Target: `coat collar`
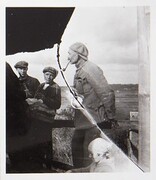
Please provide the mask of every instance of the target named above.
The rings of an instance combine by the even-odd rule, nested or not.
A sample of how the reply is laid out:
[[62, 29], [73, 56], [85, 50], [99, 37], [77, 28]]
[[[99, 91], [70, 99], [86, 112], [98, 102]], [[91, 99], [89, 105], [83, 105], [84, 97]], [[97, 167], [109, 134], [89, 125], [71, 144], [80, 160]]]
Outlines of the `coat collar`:
[[83, 62], [79, 64], [76, 71], [80, 71], [78, 70], [82, 69], [82, 67], [86, 65], [87, 61], [81, 61]]

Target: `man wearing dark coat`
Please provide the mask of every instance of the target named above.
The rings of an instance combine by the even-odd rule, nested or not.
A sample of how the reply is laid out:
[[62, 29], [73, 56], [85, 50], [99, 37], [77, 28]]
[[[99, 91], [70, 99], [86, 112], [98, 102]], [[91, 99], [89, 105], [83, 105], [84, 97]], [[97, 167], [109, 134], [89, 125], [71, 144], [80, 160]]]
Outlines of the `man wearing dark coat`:
[[21, 137], [26, 136], [29, 130], [31, 123], [29, 118], [27, 114], [28, 106], [27, 102], [26, 101], [26, 94], [22, 91], [20, 87], [20, 83], [18, 78], [13, 71], [11, 67], [7, 62], [6, 64], [6, 152], [8, 156], [9, 160], [6, 165], [6, 171], [9, 172], [14, 170], [18, 170], [19, 166], [19, 162], [23, 165], [19, 167], [22, 169], [25, 164], [25, 158], [24, 153], [25, 152], [20, 149], [16, 152], [12, 151], [15, 145], [16, 146], [13, 139], [15, 138], [17, 140]]
[[[55, 68], [51, 67], [45, 67], [43, 70], [44, 78], [45, 82], [40, 84], [35, 94], [33, 101], [35, 102], [34, 105], [37, 104], [37, 109], [41, 111], [42, 109], [42, 113], [40, 116], [45, 115], [45, 118], [43, 118], [44, 120], [50, 118], [50, 121], [53, 122], [56, 112], [56, 110], [60, 108], [61, 104], [61, 90], [60, 86], [56, 83], [54, 81], [55, 77], [57, 76], [58, 72]], [[50, 169], [53, 157], [52, 146], [52, 127], [50, 126], [47, 130], [46, 134], [49, 135], [49, 140], [48, 140], [42, 144], [41, 145], [39, 150], [38, 148], [38, 153], [40, 158], [43, 159], [43, 163], [45, 164], [46, 168]], [[38, 116], [35, 118], [39, 118], [39, 116]]]
[[20, 61], [16, 63], [14, 67], [15, 67], [19, 75], [19, 79], [21, 87], [21, 89], [25, 92], [26, 96], [26, 98], [33, 98], [38, 87], [40, 83], [39, 83], [38, 79], [35, 78], [30, 76], [27, 74], [28, 68], [28, 63], [24, 61]]
[[39, 99], [44, 103], [42, 104], [44, 104], [51, 109], [55, 110], [60, 108], [61, 102], [61, 89], [59, 85], [53, 81], [57, 75], [58, 73], [58, 72], [55, 68], [51, 67], [47, 67], [43, 69], [44, 76], [45, 82], [39, 85], [39, 86], [34, 97], [34, 98]]

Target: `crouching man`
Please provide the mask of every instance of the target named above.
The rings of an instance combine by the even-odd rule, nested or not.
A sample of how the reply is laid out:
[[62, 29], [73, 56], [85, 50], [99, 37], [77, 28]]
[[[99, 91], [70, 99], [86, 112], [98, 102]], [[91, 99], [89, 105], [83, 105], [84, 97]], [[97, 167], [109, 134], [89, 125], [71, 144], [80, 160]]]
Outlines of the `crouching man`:
[[111, 143], [101, 138], [97, 138], [90, 142], [88, 149], [91, 159], [92, 157], [92, 162], [89, 166], [82, 168], [74, 169], [66, 171], [68, 172], [102, 172], [114, 172], [115, 170], [115, 165], [114, 158], [113, 158], [111, 153], [112, 145]]

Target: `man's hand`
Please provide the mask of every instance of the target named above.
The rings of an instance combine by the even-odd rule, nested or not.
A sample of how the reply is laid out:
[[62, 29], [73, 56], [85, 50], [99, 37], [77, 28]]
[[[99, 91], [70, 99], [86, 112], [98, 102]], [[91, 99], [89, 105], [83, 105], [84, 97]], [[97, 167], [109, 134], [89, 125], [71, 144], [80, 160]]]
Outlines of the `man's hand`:
[[43, 100], [41, 99], [31, 98], [27, 98], [26, 100], [29, 105], [40, 103], [43, 103]]
[[77, 90], [73, 87], [71, 87], [72, 91], [76, 97], [77, 95], [78, 97], [78, 93]]
[[41, 99], [44, 100], [45, 98], [45, 97], [42, 93], [38, 93], [37, 95], [37, 99]]
[[72, 107], [77, 109], [81, 108], [81, 105], [83, 101], [83, 97], [81, 96], [76, 96], [76, 100], [74, 97], [73, 100], [71, 102]]

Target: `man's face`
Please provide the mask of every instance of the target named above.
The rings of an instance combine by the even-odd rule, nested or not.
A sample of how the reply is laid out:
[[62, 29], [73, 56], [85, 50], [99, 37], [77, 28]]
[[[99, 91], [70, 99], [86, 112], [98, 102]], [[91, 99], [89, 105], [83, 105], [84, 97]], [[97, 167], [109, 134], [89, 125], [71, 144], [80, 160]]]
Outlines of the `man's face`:
[[68, 60], [69, 60], [71, 64], [76, 64], [78, 61], [78, 54], [73, 51], [69, 49], [68, 54]]
[[28, 68], [18, 68], [16, 69], [19, 74], [21, 77], [25, 77], [27, 74], [27, 72]]
[[94, 149], [91, 149], [89, 152], [89, 157], [93, 159], [92, 160], [96, 163], [100, 162], [103, 158], [104, 157], [104, 153], [100, 151], [94, 151]]
[[101, 138], [98, 138], [94, 140], [89, 144], [88, 149], [90, 156], [91, 157], [93, 161], [97, 163], [105, 158], [106, 158], [106, 154], [108, 153], [108, 149], [110, 148], [110, 143], [105, 141], [105, 140]]
[[49, 84], [54, 78], [55, 77], [51, 74], [53, 73], [47, 72], [45, 72], [44, 75], [45, 83]]

